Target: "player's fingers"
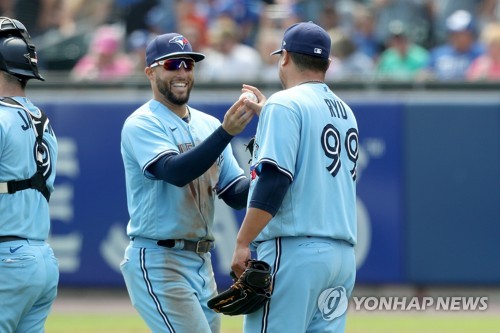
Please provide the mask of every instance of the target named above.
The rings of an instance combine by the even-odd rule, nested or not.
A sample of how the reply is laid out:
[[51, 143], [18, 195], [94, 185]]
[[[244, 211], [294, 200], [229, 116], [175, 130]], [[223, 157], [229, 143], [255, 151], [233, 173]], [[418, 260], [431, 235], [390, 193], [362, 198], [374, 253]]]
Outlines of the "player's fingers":
[[257, 88], [253, 86], [245, 84], [243, 84], [242, 87], [242, 92], [249, 91], [253, 93], [257, 96], [258, 100], [258, 104], [263, 105], [267, 99], [266, 98], [264, 94]]
[[237, 279], [238, 278], [239, 278], [246, 268], [247, 267], [243, 264], [239, 263], [231, 266], [233, 272]]
[[255, 87], [250, 85], [243, 84], [242, 92], [250, 92], [254, 93], [257, 97], [258, 101], [256, 102], [253, 101], [248, 99], [244, 99], [244, 102], [243, 100], [245, 106], [251, 109], [259, 116], [263, 106], [267, 100], [265, 96]]
[[234, 115], [239, 113], [241, 112], [238, 112], [243, 106], [244, 108], [243, 99], [238, 99], [228, 110], [226, 113], [226, 115]]
[[255, 111], [250, 108], [249, 108], [244, 105], [242, 107], [238, 109], [238, 119], [244, 127], [245, 126], [250, 122], [254, 116], [255, 115]]
[[246, 268], [248, 259], [250, 259], [250, 251], [248, 247], [244, 247], [237, 245], [236, 246], [233, 255], [231, 266], [232, 271], [234, 272], [237, 277], [238, 277], [243, 273]]
[[255, 114], [252, 110], [246, 109], [242, 114], [240, 118], [241, 122], [242, 120], [242, 125], [245, 126], [252, 120]]

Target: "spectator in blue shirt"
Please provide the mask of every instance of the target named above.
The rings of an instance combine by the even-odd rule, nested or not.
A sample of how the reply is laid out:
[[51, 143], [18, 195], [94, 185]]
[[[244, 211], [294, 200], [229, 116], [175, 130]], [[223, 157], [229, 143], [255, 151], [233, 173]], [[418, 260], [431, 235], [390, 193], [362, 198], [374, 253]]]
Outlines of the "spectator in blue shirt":
[[441, 80], [461, 80], [465, 79], [467, 69], [474, 60], [485, 52], [484, 46], [477, 41], [477, 35], [476, 26], [473, 17], [469, 12], [462, 10], [458, 10], [451, 15], [446, 21], [448, 36], [448, 41], [444, 44], [432, 49], [428, 66], [423, 74], [423, 78]]

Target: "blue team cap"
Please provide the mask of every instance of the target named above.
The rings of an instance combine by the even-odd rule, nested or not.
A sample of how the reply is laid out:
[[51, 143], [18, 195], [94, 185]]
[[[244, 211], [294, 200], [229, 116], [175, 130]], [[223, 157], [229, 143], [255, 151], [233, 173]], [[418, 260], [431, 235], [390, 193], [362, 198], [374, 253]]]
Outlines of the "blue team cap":
[[291, 26], [285, 31], [281, 49], [272, 52], [270, 55], [279, 54], [284, 50], [291, 52], [303, 54], [328, 59], [330, 54], [331, 42], [329, 34], [324, 29], [310, 21], [306, 22], [297, 23]]
[[188, 40], [182, 35], [175, 33], [168, 33], [156, 37], [146, 46], [146, 65], [149, 66], [157, 61], [170, 58], [174, 58], [182, 56], [186, 56], [192, 58], [196, 62], [203, 60], [206, 55], [192, 51], [192, 47]]

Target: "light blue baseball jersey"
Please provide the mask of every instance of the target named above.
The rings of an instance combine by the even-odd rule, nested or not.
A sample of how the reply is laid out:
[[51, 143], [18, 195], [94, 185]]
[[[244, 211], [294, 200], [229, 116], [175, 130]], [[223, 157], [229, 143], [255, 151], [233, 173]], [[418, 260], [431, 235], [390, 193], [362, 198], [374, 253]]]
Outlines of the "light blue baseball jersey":
[[162, 104], [155, 100], [151, 100], [139, 108], [127, 118], [122, 129], [121, 148], [125, 171], [127, 200], [130, 219], [126, 233], [131, 237], [141, 237], [153, 239], [178, 239], [197, 240], [202, 239], [215, 240], [212, 230], [214, 213], [214, 196], [221, 193], [239, 179], [245, 176], [233, 155], [231, 145], [227, 146], [214, 164], [201, 176], [183, 187], [179, 187], [158, 179], [146, 171], [149, 166], [163, 156], [174, 153], [178, 154], [186, 151], [199, 144], [216, 130], [221, 124], [217, 118], [189, 107], [191, 118], [188, 124]]
[[276, 214], [255, 240], [258, 242], [278, 237], [297, 236], [317, 236], [345, 240], [352, 244], [356, 244], [356, 164], [358, 153], [358, 132], [356, 119], [349, 106], [338, 97], [324, 83], [306, 83], [276, 93], [269, 98], [261, 112], [256, 134], [252, 164], [252, 181], [250, 186], [249, 201], [252, 196], [262, 163], [273, 164], [292, 181], [280, 208]]
[[[0, 101], [0, 183], [15, 180], [30, 179], [37, 170], [34, 152], [36, 137], [30, 117], [27, 112], [31, 112], [37, 116], [41, 115], [39, 110], [30, 100], [24, 97], [14, 97], [23, 107], [6, 103]], [[11, 235], [36, 240], [46, 240], [49, 233], [50, 225], [49, 204], [43, 195], [36, 189], [25, 189], [12, 194], [0, 194], [0, 235]], [[49, 152], [44, 156], [45, 171], [49, 173], [47, 185], [51, 193], [54, 189], [54, 182], [56, 173], [57, 145], [56, 137], [49, 123], [43, 135], [43, 140]]]

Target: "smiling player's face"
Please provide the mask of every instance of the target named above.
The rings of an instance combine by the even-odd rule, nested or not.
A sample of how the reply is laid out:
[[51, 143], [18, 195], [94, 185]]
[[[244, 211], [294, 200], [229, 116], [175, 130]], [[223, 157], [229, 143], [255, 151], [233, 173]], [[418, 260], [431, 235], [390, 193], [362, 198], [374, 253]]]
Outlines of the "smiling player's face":
[[175, 105], [183, 105], [188, 102], [194, 81], [194, 70], [188, 70], [183, 66], [176, 70], [167, 70], [159, 66], [161, 68], [157, 68], [157, 73], [155, 81], [158, 91], [166, 100]]

